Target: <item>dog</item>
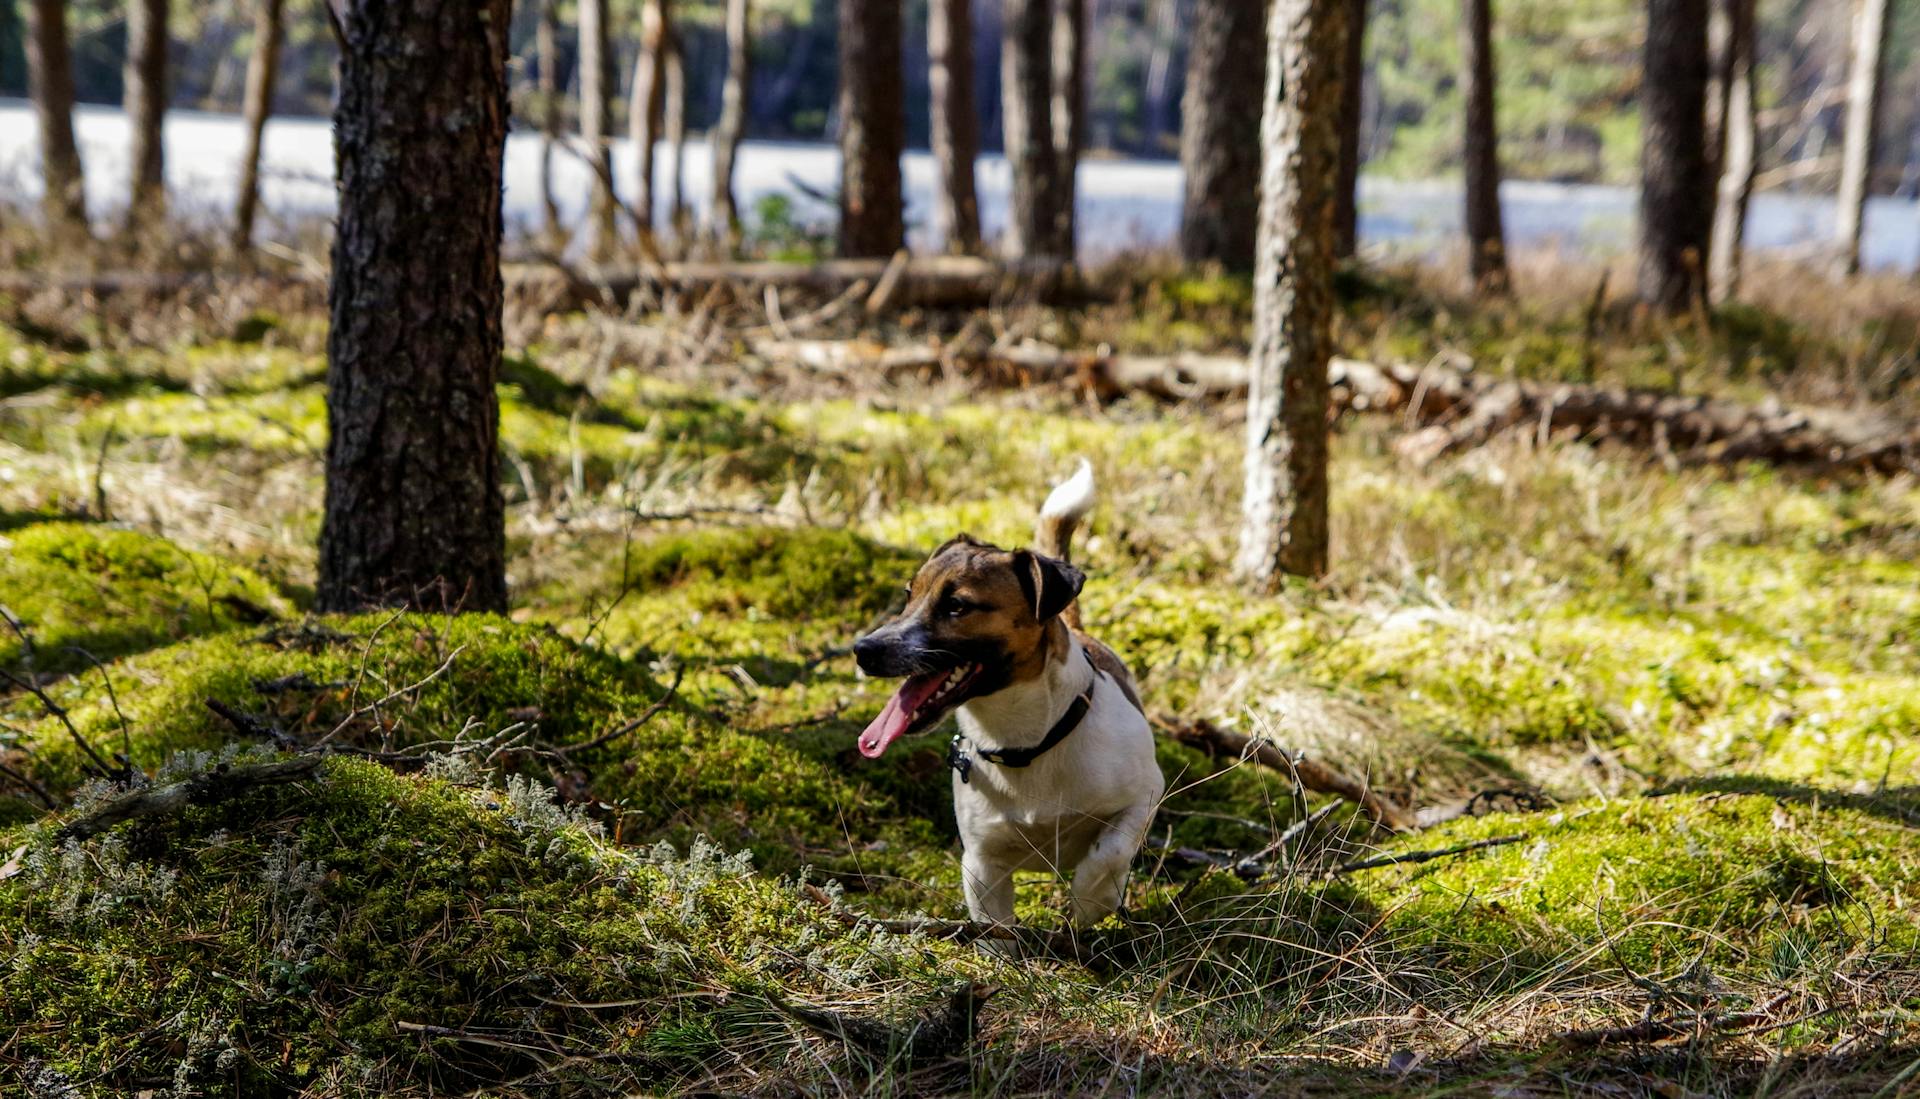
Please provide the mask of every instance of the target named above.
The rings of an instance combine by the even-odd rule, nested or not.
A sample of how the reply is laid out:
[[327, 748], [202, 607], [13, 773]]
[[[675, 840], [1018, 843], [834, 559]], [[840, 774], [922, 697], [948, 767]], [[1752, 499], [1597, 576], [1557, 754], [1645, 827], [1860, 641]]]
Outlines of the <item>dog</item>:
[[901, 614], [855, 642], [854, 655], [866, 675], [906, 679], [857, 741], [862, 755], [876, 759], [899, 737], [930, 731], [956, 710], [958, 728], [949, 749], [966, 903], [973, 921], [1003, 926], [1014, 922], [1014, 872], [1021, 870], [1071, 871], [1071, 918], [1077, 926], [1091, 926], [1120, 908], [1131, 863], [1144, 841], [1164, 788], [1149, 724], [1127, 666], [1111, 649], [1081, 632], [1077, 600], [1086, 578], [1070, 561], [1070, 538], [1096, 500], [1092, 468], [1083, 460], [1074, 475], [1054, 488], [1038, 514], [1034, 549], [1004, 550], [963, 534], [938, 547], [915, 573]]

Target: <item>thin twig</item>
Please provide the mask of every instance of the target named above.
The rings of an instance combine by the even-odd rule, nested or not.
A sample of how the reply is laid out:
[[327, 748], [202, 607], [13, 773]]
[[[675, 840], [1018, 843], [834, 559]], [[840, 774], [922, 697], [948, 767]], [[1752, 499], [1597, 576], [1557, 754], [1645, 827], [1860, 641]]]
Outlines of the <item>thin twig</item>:
[[643, 726], [666, 707], [675, 697], [685, 674], [685, 665], [676, 668], [675, 677], [664, 694], [637, 717], [583, 744], [553, 748], [553, 753], [564, 759], [569, 759], [573, 753], [586, 751], [601, 747], [633, 732]]
[[371, 713], [375, 713], [388, 703], [424, 688], [444, 674], [467, 645], [463, 644], [456, 647], [435, 670], [419, 681], [391, 692], [369, 705], [355, 708], [324, 736], [317, 741], [316, 745], [326, 743], [343, 731], [356, 720]]
[[1446, 848], [1407, 852], [1344, 863], [1329, 871], [1332, 876], [1393, 865], [1422, 863], [1475, 851], [1517, 843], [1529, 838], [1528, 834], [1522, 833], [1485, 839]]

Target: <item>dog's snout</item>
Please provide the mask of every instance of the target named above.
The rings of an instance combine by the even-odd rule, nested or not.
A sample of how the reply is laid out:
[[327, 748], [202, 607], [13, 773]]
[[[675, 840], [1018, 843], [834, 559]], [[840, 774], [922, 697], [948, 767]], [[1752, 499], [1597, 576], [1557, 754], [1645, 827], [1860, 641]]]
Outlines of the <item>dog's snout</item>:
[[862, 671], [871, 676], [880, 677], [893, 677], [910, 674], [916, 670], [916, 656], [922, 646], [917, 631], [896, 622], [875, 630], [856, 641], [853, 647], [855, 658]]

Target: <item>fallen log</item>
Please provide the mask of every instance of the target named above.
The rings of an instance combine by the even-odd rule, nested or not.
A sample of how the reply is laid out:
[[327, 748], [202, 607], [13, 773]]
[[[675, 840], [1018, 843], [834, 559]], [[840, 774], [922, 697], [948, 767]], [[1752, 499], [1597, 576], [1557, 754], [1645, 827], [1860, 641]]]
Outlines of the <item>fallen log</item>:
[[[767, 285], [832, 297], [861, 281], [878, 288], [867, 303], [868, 312], [916, 306], [979, 307], [1005, 301], [1085, 301], [1091, 290], [1069, 265], [1053, 260], [996, 261], [972, 256], [932, 255], [873, 259], [836, 259], [813, 263], [769, 261], [659, 263], [622, 267], [579, 267], [555, 261], [503, 264], [502, 274], [510, 293], [529, 295], [549, 308], [562, 310], [595, 305], [621, 306], [639, 289], [697, 294], [728, 284], [759, 295]], [[111, 272], [68, 274], [0, 271], [0, 293], [17, 296], [48, 291], [98, 297], [171, 294], [186, 291], [227, 292], [239, 286], [281, 287], [326, 284], [324, 272]]]
[[1387, 797], [1372, 791], [1366, 783], [1299, 754], [1290, 754], [1268, 739], [1249, 737], [1223, 728], [1206, 719], [1155, 718], [1153, 723], [1176, 741], [1214, 756], [1254, 761], [1294, 779], [1301, 788], [1312, 792], [1336, 795], [1356, 804], [1380, 827], [1395, 832], [1411, 832], [1419, 826], [1414, 815]]
[[[1845, 471], [1920, 472], [1920, 425], [1869, 412], [1789, 407], [1773, 400], [1757, 403], [1602, 386], [1490, 378], [1450, 365], [1379, 364], [1336, 357], [1329, 368], [1334, 410], [1404, 415], [1412, 430], [1393, 445], [1399, 455], [1418, 466], [1484, 443], [1502, 432], [1527, 429], [1543, 439], [1612, 440], [1726, 464], [1754, 461]], [[754, 343], [760, 358], [828, 374], [878, 373], [889, 378], [935, 368], [996, 385], [1066, 384], [1106, 401], [1137, 393], [1162, 401], [1241, 400], [1246, 394], [1247, 366], [1239, 357], [1202, 354], [1143, 356], [1068, 351], [1032, 343], [1003, 347], [886, 346], [872, 341], [790, 340]]]
[[86, 839], [106, 831], [124, 821], [185, 808], [192, 805], [207, 805], [226, 800], [261, 786], [293, 782], [311, 776], [323, 762], [316, 756], [303, 756], [266, 763], [240, 766], [220, 764], [205, 772], [167, 785], [136, 789], [109, 800], [89, 814], [70, 821], [56, 833], [57, 840]]

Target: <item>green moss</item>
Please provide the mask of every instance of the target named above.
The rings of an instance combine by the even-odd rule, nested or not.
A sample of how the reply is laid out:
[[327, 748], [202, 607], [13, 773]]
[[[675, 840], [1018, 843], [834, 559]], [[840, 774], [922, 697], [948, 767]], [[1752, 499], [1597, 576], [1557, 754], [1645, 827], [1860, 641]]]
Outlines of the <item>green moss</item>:
[[1454, 957], [1458, 971], [1496, 982], [1533, 980], [1559, 970], [1621, 961], [1641, 971], [1681, 969], [1697, 954], [1729, 969], [1762, 970], [1787, 936], [1813, 944], [1832, 961], [1868, 952], [1896, 954], [1920, 947], [1920, 934], [1907, 900], [1920, 882], [1920, 842], [1905, 822], [1866, 806], [1821, 804], [1817, 795], [1801, 805], [1765, 796], [1676, 794], [1665, 797], [1573, 806], [1551, 814], [1490, 817], [1452, 825], [1400, 845], [1428, 849], [1513, 833], [1526, 836], [1521, 842], [1428, 865], [1368, 871], [1359, 884], [1395, 911], [1395, 923], [1408, 937]]
[[[63, 848], [29, 837], [24, 872], [0, 884], [0, 946], [11, 960], [0, 976], [0, 1023], [13, 1038], [9, 1056], [124, 1092], [153, 1077], [206, 1094], [416, 1094], [524, 1080], [553, 1059], [522, 1055], [516, 1045], [576, 1051], [591, 1058], [560, 1076], [648, 1090], [714, 1066], [716, 1039], [761, 1012], [770, 996], [805, 998], [884, 983], [907, 994], [985, 965], [929, 944], [908, 944], [844, 924], [829, 908], [706, 847], [684, 857], [613, 850], [568, 819], [539, 787], [463, 788], [432, 779], [400, 777], [374, 765], [335, 759], [318, 779], [130, 826], [104, 839]], [[422, 1035], [420, 1027], [493, 1037], [499, 1046]], [[784, 1055], [775, 1041], [768, 1068]]]
[[[76, 647], [104, 660], [181, 639], [269, 621], [288, 613], [287, 601], [251, 571], [147, 534], [82, 523], [52, 522], [24, 526], [0, 534], [0, 601], [18, 618], [35, 645], [35, 666], [43, 672], [85, 668], [90, 661]], [[9, 630], [0, 636], [0, 666], [16, 667], [25, 655], [19, 637]]]

